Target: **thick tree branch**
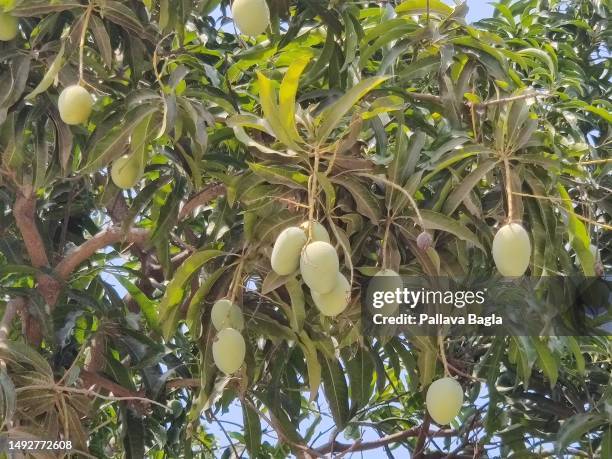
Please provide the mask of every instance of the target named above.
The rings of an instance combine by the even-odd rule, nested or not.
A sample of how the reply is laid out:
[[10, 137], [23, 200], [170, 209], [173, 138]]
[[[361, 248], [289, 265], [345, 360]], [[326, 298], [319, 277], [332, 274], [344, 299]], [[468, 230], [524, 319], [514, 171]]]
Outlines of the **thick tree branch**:
[[55, 267], [55, 271], [59, 278], [65, 281], [75, 269], [98, 251], [108, 246], [124, 241], [134, 244], [145, 244], [149, 236], [149, 231], [142, 229], [131, 229], [126, 232], [120, 227], [112, 227], [102, 231], [68, 253], [60, 263]]
[[36, 204], [36, 200], [34, 196], [25, 196], [19, 193], [14, 204], [13, 212], [16, 224], [22, 236], [26, 250], [34, 268], [38, 268], [49, 267], [49, 262], [44, 244], [35, 221]]
[[[45, 246], [36, 223], [36, 199], [30, 190], [18, 190], [13, 210], [16, 225], [22, 237], [29, 257], [34, 268], [45, 268], [50, 265]], [[48, 306], [53, 307], [57, 302], [61, 288], [59, 282], [51, 276], [41, 273], [36, 276], [38, 283], [37, 287]], [[40, 323], [28, 313], [27, 308], [21, 307], [24, 332], [29, 342], [38, 345], [42, 339], [42, 328]]]

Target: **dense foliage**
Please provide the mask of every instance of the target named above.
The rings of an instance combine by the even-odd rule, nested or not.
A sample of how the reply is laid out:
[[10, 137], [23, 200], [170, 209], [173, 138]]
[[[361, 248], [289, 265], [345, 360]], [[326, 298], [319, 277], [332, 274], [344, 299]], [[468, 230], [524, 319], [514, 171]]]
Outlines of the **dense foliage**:
[[[0, 9], [20, 22], [17, 37], [0, 42], [0, 309], [0, 425], [9, 439], [70, 439], [78, 455], [101, 457], [313, 457], [375, 449], [381, 456], [416, 457], [612, 457], [611, 343], [607, 336], [479, 337], [371, 339], [361, 334], [360, 281], [383, 268], [425, 276], [476, 277], [496, 272], [490, 245], [499, 226], [510, 220], [523, 223], [533, 244], [528, 275], [539, 279], [545, 293], [547, 275], [600, 276], [610, 267], [610, 54], [609, 3], [603, 0], [501, 0], [493, 17], [469, 26], [464, 2], [453, 8], [437, 0], [369, 1], [268, 0], [272, 25], [256, 39], [236, 33], [227, 0], [0, 0]], [[342, 271], [353, 287], [351, 305], [336, 318], [322, 317], [299, 276], [278, 276], [269, 268], [272, 245], [282, 229], [310, 219], [324, 223], [339, 254]], [[246, 362], [233, 377], [219, 373], [213, 362], [212, 303], [225, 296], [234, 299], [245, 315]], [[437, 427], [425, 413], [425, 389], [444, 373], [445, 366], [464, 388], [464, 408], [450, 426]], [[59, 92], [76, 83], [86, 88], [96, 100], [87, 122], [68, 125], [58, 111]], [[133, 162], [123, 190], [110, 180], [112, 163], [127, 153]], [[422, 251], [415, 240], [425, 229], [433, 236], [432, 247]], [[243, 425], [223, 423], [228, 412], [242, 412]], [[611, 321], [610, 311], [588, 323], [592, 327]]]

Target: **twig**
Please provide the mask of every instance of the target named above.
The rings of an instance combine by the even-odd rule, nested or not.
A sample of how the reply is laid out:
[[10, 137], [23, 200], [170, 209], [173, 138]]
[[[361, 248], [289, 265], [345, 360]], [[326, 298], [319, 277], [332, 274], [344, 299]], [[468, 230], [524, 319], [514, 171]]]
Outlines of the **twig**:
[[421, 214], [414, 198], [404, 188], [382, 176], [378, 176], [370, 173], [359, 172], [355, 174], [359, 176], [367, 177], [375, 181], [381, 181], [387, 185], [400, 191], [409, 201], [415, 212], [418, 221], [420, 226], [424, 229], [424, 222], [422, 218]]
[[514, 220], [514, 213], [513, 198], [511, 170], [509, 160], [508, 158], [504, 156], [503, 159], [506, 181], [506, 188], [508, 204], [508, 223], [512, 223]]
[[443, 365], [445, 376], [449, 376], [450, 374], [449, 372], [449, 368], [448, 364], [444, 347], [444, 338], [442, 335], [438, 335], [438, 342], [440, 353], [440, 357], [443, 364]]
[[606, 158], [608, 159], [590, 160], [584, 161], [580, 161], [577, 163], [582, 165], [585, 164], [593, 164], [608, 163], [612, 162], [612, 158]]
[[317, 175], [319, 171], [320, 156], [320, 152], [318, 146], [314, 152], [314, 162], [312, 175], [310, 176], [308, 186], [308, 204], [309, 208], [308, 217], [308, 241], [311, 241], [313, 237], [314, 226], [315, 206], [317, 198], [318, 179]]
[[49, 390], [57, 392], [62, 392], [71, 393], [94, 397], [109, 401], [139, 401], [158, 406], [167, 411], [171, 411], [171, 409], [165, 405], [150, 399], [144, 397], [134, 396], [121, 396], [119, 397], [102, 395], [90, 389], [82, 389], [71, 387], [54, 384], [42, 384], [38, 385], [25, 386], [14, 389], [17, 394], [18, 393], [29, 390]]
[[[358, 442], [358, 444], [346, 444], [335, 441], [326, 444], [316, 449], [319, 454], [329, 454], [331, 451], [341, 453], [349, 450], [355, 452], [377, 449], [387, 445], [400, 442], [409, 438], [419, 437], [423, 433], [424, 436], [437, 437], [452, 437], [457, 436], [457, 431], [450, 429], [432, 431], [428, 430], [428, 424], [425, 428], [425, 422], [424, 425], [391, 434], [369, 442]], [[415, 455], [417, 450], [415, 447]]]
[[287, 437], [280, 428], [274, 417], [272, 412], [270, 417], [266, 416], [249, 398], [241, 396], [241, 400], [248, 405], [255, 411], [256, 411], [261, 418], [270, 426], [275, 430], [281, 440], [289, 445], [302, 452], [314, 457], [324, 457], [324, 453], [320, 453], [318, 450], [314, 450], [302, 444], [294, 442]]
[[541, 93], [533, 92], [529, 92], [522, 94], [503, 98], [493, 99], [477, 103], [467, 102], [468, 106], [473, 106], [478, 109], [482, 109], [492, 105], [499, 105], [507, 103], [530, 98], [545, 97], [551, 96], [548, 92], [539, 92]]
[[409, 91], [405, 93], [408, 97], [413, 99], [417, 101], [431, 102], [436, 104], [443, 105], [442, 100], [440, 96], [432, 94], [412, 92]]
[[390, 231], [390, 227], [392, 222], [392, 218], [389, 211], [388, 211], [386, 220], [385, 229], [383, 237], [382, 248], [382, 269], [385, 270], [387, 269], [387, 248], [389, 235]]
[[198, 378], [182, 378], [178, 379], [175, 379], [167, 381], [166, 388], [198, 388], [201, 384], [201, 380]]
[[228, 434], [225, 428], [215, 415], [211, 409], [211, 415], [218, 425], [229, 443], [232, 450], [235, 458], [238, 458], [239, 456], [235, 447], [234, 443]]
[[428, 436], [431, 419], [428, 413], [426, 412], [423, 422], [418, 433], [418, 436], [414, 450], [413, 459], [422, 459], [424, 456], [425, 445], [425, 441]]
[[[583, 216], [577, 213], [573, 213], [575, 217], [592, 225], [607, 229], [612, 231], [612, 225], [610, 225], [593, 220]], [[547, 200], [554, 201], [569, 202], [573, 202], [568, 199], [551, 197], [529, 194], [525, 193], [513, 192], [513, 194], [521, 196]], [[567, 209], [561, 207], [558, 209], [567, 213]]]

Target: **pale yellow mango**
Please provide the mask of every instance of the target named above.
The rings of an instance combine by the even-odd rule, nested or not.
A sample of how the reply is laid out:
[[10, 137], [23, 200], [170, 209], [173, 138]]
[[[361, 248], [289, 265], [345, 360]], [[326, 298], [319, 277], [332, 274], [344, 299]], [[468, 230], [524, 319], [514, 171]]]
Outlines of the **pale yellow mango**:
[[71, 125], [75, 125], [83, 123], [88, 120], [91, 113], [94, 101], [91, 95], [86, 89], [79, 85], [73, 85], [65, 88], [61, 93], [58, 100], [58, 107], [61, 119], [67, 124]]
[[307, 245], [302, 252], [300, 259], [300, 271], [303, 279], [310, 289], [322, 294], [329, 293], [335, 287], [337, 280], [337, 274], [339, 270], [339, 260], [335, 249], [331, 244], [321, 241], [316, 241]]
[[531, 254], [531, 245], [528, 233], [519, 223], [511, 223], [503, 226], [499, 229], [494, 238], [492, 246], [492, 253], [494, 261], [498, 270], [503, 276], [510, 277], [520, 277], [525, 273], [529, 265]]
[[311, 292], [312, 297], [315, 304], [321, 313], [326, 316], [336, 316], [345, 310], [350, 300], [351, 291], [351, 287], [349, 282], [344, 275], [339, 272], [338, 271], [337, 276], [336, 284], [330, 292], [325, 294], [318, 293], [317, 291], [313, 290]]
[[448, 425], [459, 413], [463, 403], [463, 390], [460, 384], [454, 378], [446, 377], [437, 380], [432, 383], [428, 389], [426, 396], [426, 404], [428, 412], [432, 419], [437, 423], [441, 425]]
[[224, 373], [230, 375], [238, 371], [243, 364], [246, 352], [246, 346], [245, 341], [241, 333], [234, 329], [230, 328], [226, 328], [219, 331], [213, 343], [213, 360], [218, 369]]

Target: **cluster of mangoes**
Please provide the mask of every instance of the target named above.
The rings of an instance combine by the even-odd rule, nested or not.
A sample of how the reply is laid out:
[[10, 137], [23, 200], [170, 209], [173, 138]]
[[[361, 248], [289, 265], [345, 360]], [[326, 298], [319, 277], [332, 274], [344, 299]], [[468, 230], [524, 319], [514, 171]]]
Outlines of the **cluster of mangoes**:
[[[281, 232], [274, 245], [271, 257], [272, 269], [279, 275], [291, 275], [299, 269], [302, 278], [310, 290], [314, 304], [322, 314], [333, 317], [344, 311], [350, 301], [351, 285], [339, 268], [339, 258], [326, 229], [318, 222], [314, 222], [311, 229], [308, 221], [297, 227], [290, 227]], [[221, 299], [214, 304], [211, 313], [211, 321], [217, 332], [213, 347], [213, 359], [218, 369], [227, 374], [233, 374], [243, 365], [246, 351], [245, 341], [241, 333], [244, 327], [244, 318], [241, 309], [228, 299]], [[531, 245], [527, 231], [519, 223], [509, 223], [499, 229], [493, 240], [492, 255], [498, 270], [503, 276], [514, 277], [522, 276], [528, 268], [531, 252]], [[427, 409], [432, 419], [439, 424], [447, 424], [456, 417], [463, 403], [463, 390], [456, 380], [446, 377], [431, 383], [426, 396]], [[255, 36], [263, 33], [270, 23], [270, 12], [265, 0], [234, 0], [232, 7], [232, 15], [237, 28], [246, 35]], [[68, 125], [77, 125], [86, 122], [90, 117], [94, 101], [90, 93], [78, 83], [67, 87], [59, 94], [58, 107], [61, 119]], [[114, 161], [111, 170], [111, 177], [116, 186], [123, 189], [133, 188], [140, 179], [143, 173], [141, 161], [133, 155], [125, 155]], [[0, 42], [14, 39], [18, 33], [18, 19], [6, 13], [0, 13]], [[401, 287], [401, 279], [397, 273], [389, 269], [383, 269], [375, 276], [384, 278], [384, 289]], [[423, 232], [416, 241], [420, 249], [425, 250], [433, 243], [429, 233]]]
[[[58, 111], [63, 122], [69, 125], [79, 125], [85, 123], [90, 117], [94, 103], [94, 99], [89, 91], [85, 88], [80, 83], [68, 86], [61, 91], [58, 100]], [[132, 155], [125, 155], [114, 161], [111, 170], [111, 178], [115, 185], [122, 189], [129, 189], [136, 185], [142, 176], [144, 172], [140, 159]], [[0, 13], [0, 41], [9, 41], [14, 39], [18, 33], [18, 22], [17, 18], [6, 13]]]
[[282, 276], [294, 274], [298, 269], [305, 284], [309, 287], [314, 304], [324, 316], [336, 316], [346, 309], [350, 299], [351, 286], [348, 280], [340, 271], [339, 259], [335, 248], [330, 242], [330, 238], [326, 229], [319, 222], [313, 221], [311, 226], [309, 222], [305, 222], [298, 227], [289, 227], [282, 231], [276, 239], [271, 256], [271, 265], [274, 272]]

